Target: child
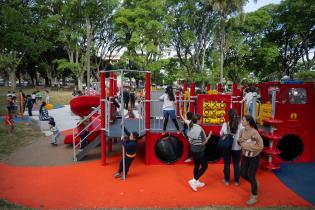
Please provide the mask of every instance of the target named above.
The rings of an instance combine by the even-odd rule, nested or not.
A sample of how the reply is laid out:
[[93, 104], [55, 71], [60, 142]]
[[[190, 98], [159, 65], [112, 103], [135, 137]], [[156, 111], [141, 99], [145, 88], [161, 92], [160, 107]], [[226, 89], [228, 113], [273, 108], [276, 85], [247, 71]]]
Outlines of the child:
[[[13, 115], [12, 110], [12, 106], [8, 106], [7, 108], [8, 110], [8, 114], [5, 119], [5, 123], [8, 127], [7, 133], [10, 133], [8, 134], [12, 133], [12, 132], [14, 128]], [[12, 97], [7, 97], [10, 98]]]
[[52, 120], [50, 120], [48, 124], [49, 124], [50, 128], [50, 131], [53, 133], [51, 137], [51, 144], [57, 146], [57, 138], [59, 137], [60, 133], [57, 127], [56, 126], [55, 122]]
[[49, 104], [50, 97], [49, 96], [49, 91], [47, 90], [45, 90], [46, 94], [45, 100], [46, 104]]
[[130, 119], [135, 119], [135, 115], [132, 109], [132, 108], [129, 107], [128, 110], [128, 112], [125, 117], [129, 118]]
[[177, 130], [177, 134], [180, 134], [179, 127], [178, 123], [176, 119], [175, 102], [175, 97], [174, 95], [172, 86], [168, 86], [165, 90], [165, 93], [160, 97], [159, 98], [160, 101], [163, 101], [163, 114], [164, 118], [163, 129], [162, 135], [165, 135], [166, 129], [168, 122], [169, 117], [171, 118]]
[[31, 95], [27, 95], [26, 97], [27, 97], [26, 101], [26, 105], [28, 109], [28, 112], [29, 116], [33, 116], [32, 115], [33, 101], [31, 97]]
[[[137, 132], [129, 132], [126, 127], [124, 127], [124, 131], [127, 136], [123, 137], [122, 140], [123, 141], [122, 143], [125, 149], [125, 175], [126, 177], [129, 170], [131, 164], [136, 155], [137, 139], [138, 141], [139, 135]], [[122, 177], [123, 169], [123, 158], [120, 162], [120, 165], [117, 173], [114, 174], [114, 177], [117, 178]]]

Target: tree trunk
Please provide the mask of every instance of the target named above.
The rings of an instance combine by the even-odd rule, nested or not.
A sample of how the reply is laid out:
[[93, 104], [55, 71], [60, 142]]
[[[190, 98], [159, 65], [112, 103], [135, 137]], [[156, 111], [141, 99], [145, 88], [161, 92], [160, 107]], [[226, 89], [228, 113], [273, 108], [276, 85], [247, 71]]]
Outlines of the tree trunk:
[[16, 78], [15, 71], [10, 68], [8, 68], [9, 76], [9, 80], [11, 83], [11, 90], [15, 90], [16, 86], [15, 79], [16, 81]]
[[78, 90], [81, 90], [82, 92], [83, 88], [83, 74], [82, 74], [77, 78], [78, 80]]
[[224, 53], [225, 37], [225, 17], [223, 17], [221, 21], [221, 35], [220, 52], [220, 82], [221, 84], [223, 83], [224, 69], [223, 71], [224, 59]]

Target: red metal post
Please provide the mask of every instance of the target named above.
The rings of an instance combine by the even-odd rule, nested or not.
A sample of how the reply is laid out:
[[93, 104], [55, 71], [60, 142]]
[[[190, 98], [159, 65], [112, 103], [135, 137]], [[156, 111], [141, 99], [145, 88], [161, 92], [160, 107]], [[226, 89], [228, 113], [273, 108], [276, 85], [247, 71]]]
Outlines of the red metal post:
[[108, 143], [108, 152], [112, 152], [112, 147], [113, 139], [111, 138], [109, 138]]
[[105, 127], [105, 106], [106, 92], [105, 87], [106, 89], [105, 82], [105, 72], [101, 72], [100, 75], [100, 85], [101, 91], [100, 89], [101, 95], [100, 93], [101, 105], [101, 118], [100, 116], [101, 122], [101, 161], [102, 165], [106, 165], [106, 144]]
[[112, 105], [113, 98], [112, 100], [113, 94], [113, 88], [114, 88], [113, 86], [114, 76], [113, 72], [110, 72], [109, 85], [109, 90], [110, 106], [110, 123], [114, 122], [113, 121], [113, 103]]
[[179, 101], [178, 103], [180, 93], [179, 90], [176, 90], [176, 94], [175, 92], [176, 98], [176, 115], [177, 117], [180, 116]]
[[117, 94], [117, 76], [115, 72], [114, 74], [114, 78], [113, 91], [113, 95], [116, 96]]
[[217, 87], [218, 92], [221, 93], [222, 91], [222, 84], [220, 82]]
[[211, 88], [210, 84], [207, 84], [207, 92], [211, 90]]
[[195, 83], [191, 83], [190, 86], [190, 102], [191, 100], [190, 104], [189, 108], [190, 107], [189, 111], [190, 109], [190, 112], [194, 113], [195, 108], [194, 107], [194, 103], [195, 97], [194, 99], [195, 93]]
[[187, 82], [184, 82], [183, 85], [183, 92], [185, 93], [187, 90]]
[[145, 115], [146, 113], [145, 120], [146, 120], [145, 123], [146, 133], [148, 133], [150, 129], [150, 95], [151, 91], [150, 76], [150, 72], [146, 72], [145, 90], [145, 101], [146, 99], [145, 106]]

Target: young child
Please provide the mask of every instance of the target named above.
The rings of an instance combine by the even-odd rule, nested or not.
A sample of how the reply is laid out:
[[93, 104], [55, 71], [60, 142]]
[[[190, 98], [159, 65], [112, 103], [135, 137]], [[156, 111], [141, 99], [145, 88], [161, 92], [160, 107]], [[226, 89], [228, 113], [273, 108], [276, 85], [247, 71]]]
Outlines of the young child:
[[8, 106], [7, 108], [8, 110], [8, 114], [5, 119], [5, 123], [8, 127], [7, 133], [9, 133], [9, 134], [13, 132], [14, 127], [13, 116], [12, 110], [12, 106]]
[[50, 128], [50, 130], [52, 133], [51, 140], [51, 144], [55, 146], [57, 146], [57, 138], [59, 137], [60, 133], [60, 132], [56, 126], [56, 123], [52, 120], [50, 120], [48, 124], [49, 124]]
[[[122, 138], [122, 143], [125, 149], [125, 175], [126, 177], [129, 170], [131, 164], [136, 155], [137, 139], [138, 141], [139, 135], [137, 132], [129, 132], [126, 127], [124, 127], [124, 131], [126, 135], [126, 136]], [[123, 159], [121, 159], [119, 167], [118, 172], [113, 175], [115, 176], [113, 177], [118, 178], [123, 176]]]

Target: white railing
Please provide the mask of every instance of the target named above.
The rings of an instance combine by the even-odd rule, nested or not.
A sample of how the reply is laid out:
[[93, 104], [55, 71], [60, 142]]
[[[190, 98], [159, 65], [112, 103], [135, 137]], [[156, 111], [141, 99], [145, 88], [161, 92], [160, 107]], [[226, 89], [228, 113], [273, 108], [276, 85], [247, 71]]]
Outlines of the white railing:
[[138, 109], [139, 115], [139, 128], [138, 133], [141, 135], [144, 131], [145, 133], [146, 128], [145, 130], [145, 118], [146, 114], [145, 109], [145, 101], [140, 101], [139, 106], [139, 111]]
[[[100, 127], [100, 122], [96, 121], [100, 119], [100, 113], [99, 115], [100, 110], [100, 106], [99, 106], [93, 110], [90, 114], [82, 119], [72, 131], [73, 137], [73, 153], [74, 157], [73, 160], [76, 161], [77, 161], [76, 156], [78, 148], [80, 149], [81, 147], [82, 142], [89, 136], [91, 135], [93, 131], [94, 131]], [[89, 131], [89, 134], [87, 135], [82, 139], [79, 137], [84, 131], [87, 131], [92, 124], [98, 122], [98, 124], [92, 129], [94, 130]], [[89, 121], [89, 125], [88, 123], [83, 129], [79, 131], [78, 128], [82, 123], [86, 122]], [[91, 122], [90, 118], [95, 115], [96, 113], [97, 115]], [[80, 140], [77, 144], [75, 141], [78, 137]]]
[[108, 136], [110, 135], [110, 107], [112, 106], [110, 106], [113, 102], [110, 101], [106, 99], [101, 103], [105, 103], [105, 127], [104, 129]]
[[[156, 114], [155, 112], [155, 116], [150, 116], [150, 121], [153, 117], [153, 124], [150, 124], [150, 130], [153, 131], [162, 131], [163, 129], [164, 117], [163, 113], [163, 109], [162, 108], [158, 110], [161, 110]], [[141, 103], [140, 107], [143, 107], [144, 110], [143, 115], [144, 113], [143, 118], [144, 120], [140, 120], [139, 124], [144, 123], [142, 124], [143, 126], [139, 128], [145, 131], [145, 126], [144, 128], [145, 123], [145, 102], [150, 102], [150, 107], [153, 103], [153, 106], [155, 106], [155, 104], [160, 104], [157, 106], [160, 106], [163, 101], [157, 100], [144, 100], [146, 101], [141, 101]], [[195, 102], [192, 100], [176, 100], [175, 103], [175, 109], [176, 117], [178, 112], [180, 113], [182, 105], [188, 102]], [[176, 131], [176, 129], [169, 129], [169, 131]], [[179, 106], [179, 110], [177, 110], [177, 103], [179, 103], [178, 106]]]

